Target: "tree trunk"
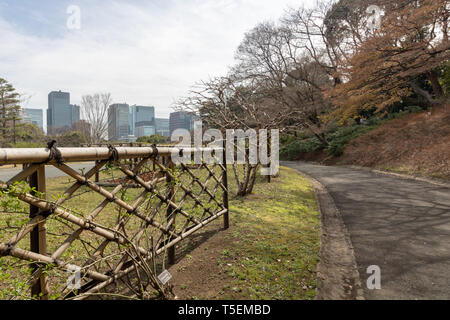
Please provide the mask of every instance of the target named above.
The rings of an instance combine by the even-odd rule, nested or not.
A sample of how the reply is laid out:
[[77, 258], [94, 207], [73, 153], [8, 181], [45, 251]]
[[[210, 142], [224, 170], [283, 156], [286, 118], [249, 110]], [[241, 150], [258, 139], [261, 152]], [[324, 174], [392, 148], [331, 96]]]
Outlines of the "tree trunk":
[[338, 77], [334, 77], [334, 87], [335, 87], [341, 84], [342, 82], [342, 80]]
[[[1, 146], [4, 147], [5, 147], [6, 137], [6, 105], [4, 101], [3, 102], [2, 100], [1, 109], [1, 124], [2, 128], [1, 129]], [[3, 100], [3, 96], [2, 99]]]
[[319, 133], [315, 132], [317, 131], [313, 129], [313, 125], [310, 125], [310, 124], [306, 122], [306, 125], [309, 131], [321, 141], [324, 147], [327, 147], [329, 143], [328, 142], [326, 138], [324, 133], [323, 132]]
[[252, 167], [253, 172], [251, 174], [251, 179], [250, 177], [249, 185], [247, 189], [247, 195], [252, 193], [253, 191], [254, 186], [256, 181], [257, 172], [259, 168], [259, 165], [254, 165], [256, 166]]
[[431, 105], [433, 105], [437, 103], [433, 98], [429, 92], [421, 88], [420, 87], [416, 82], [412, 81], [409, 82], [409, 83], [414, 92], [418, 95], [421, 96], [426, 99], [427, 102]]
[[13, 142], [15, 146], [16, 144], [16, 120], [14, 117], [13, 122]]
[[442, 87], [439, 82], [439, 77], [437, 72], [435, 71], [432, 71], [428, 72], [428, 78], [432, 86], [434, 94], [435, 94], [436, 98], [441, 98], [444, 94]]

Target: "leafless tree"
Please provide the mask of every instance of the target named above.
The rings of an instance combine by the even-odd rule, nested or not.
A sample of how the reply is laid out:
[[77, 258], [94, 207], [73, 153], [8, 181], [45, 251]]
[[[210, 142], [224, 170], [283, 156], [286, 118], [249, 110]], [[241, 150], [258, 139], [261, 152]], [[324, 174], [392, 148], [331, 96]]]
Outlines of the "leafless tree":
[[[204, 127], [217, 129], [221, 130], [224, 137], [227, 129], [241, 130], [246, 131], [249, 129], [253, 129], [257, 131], [263, 129], [279, 129], [290, 115], [289, 110], [282, 110], [273, 105], [273, 101], [270, 96], [270, 93], [255, 86], [249, 81], [244, 81], [232, 76], [227, 76], [213, 79], [209, 81], [205, 81], [198, 84], [192, 89], [190, 95], [178, 102], [177, 106], [179, 109], [188, 110], [195, 113], [201, 117]], [[237, 195], [244, 196], [252, 192], [260, 164], [250, 164], [248, 152], [246, 154], [244, 164], [239, 166], [233, 163], [233, 168], [237, 190]], [[235, 148], [240, 148], [239, 143], [235, 143]]]
[[324, 130], [319, 116], [328, 108], [329, 104], [321, 92], [332, 84], [325, 68], [307, 55], [300, 44], [302, 40], [297, 38], [295, 33], [284, 25], [278, 26], [272, 23], [263, 23], [247, 33], [237, 52], [237, 59], [239, 63], [233, 70], [237, 77], [250, 81], [266, 93], [266, 102], [270, 99], [274, 109], [286, 112], [291, 115], [287, 122], [282, 126], [286, 129], [296, 131], [301, 127], [313, 133], [324, 145], [328, 144], [324, 135]]
[[334, 87], [345, 81], [349, 66], [348, 62], [352, 55], [357, 51], [359, 47], [372, 32], [368, 27], [368, 19], [370, 16], [366, 11], [369, 5], [375, 5], [379, 4], [379, 0], [321, 0], [312, 8], [307, 8], [303, 7], [289, 10], [281, 20], [284, 26], [291, 31], [293, 40], [291, 45], [301, 51], [321, 66], [334, 81]]
[[92, 95], [86, 95], [82, 97], [81, 107], [82, 109], [82, 115], [86, 121], [90, 124], [91, 128], [91, 132], [90, 137], [88, 137], [90, 143], [101, 143], [107, 137], [108, 125], [108, 109], [112, 102], [111, 93], [97, 93]]

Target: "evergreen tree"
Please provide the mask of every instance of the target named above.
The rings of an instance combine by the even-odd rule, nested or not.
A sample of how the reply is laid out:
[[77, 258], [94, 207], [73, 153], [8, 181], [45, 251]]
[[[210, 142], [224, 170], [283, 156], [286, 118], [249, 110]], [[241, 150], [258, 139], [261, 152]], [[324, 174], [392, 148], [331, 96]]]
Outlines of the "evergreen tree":
[[17, 128], [19, 124], [20, 118], [19, 93], [17, 93], [15, 89], [9, 82], [4, 79], [0, 78], [0, 143], [2, 147], [6, 147], [11, 142], [15, 143], [16, 141]]

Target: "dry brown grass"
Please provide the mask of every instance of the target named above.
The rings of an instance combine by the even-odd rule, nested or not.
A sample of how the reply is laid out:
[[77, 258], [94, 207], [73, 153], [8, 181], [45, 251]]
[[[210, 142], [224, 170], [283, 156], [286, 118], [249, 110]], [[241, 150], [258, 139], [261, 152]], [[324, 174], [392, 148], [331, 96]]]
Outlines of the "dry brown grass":
[[351, 141], [345, 148], [343, 156], [338, 160], [338, 164], [348, 164], [379, 168], [380, 169], [398, 171], [407, 173], [441, 178], [450, 180], [450, 103], [427, 112], [412, 114], [388, 122], [376, 129]]

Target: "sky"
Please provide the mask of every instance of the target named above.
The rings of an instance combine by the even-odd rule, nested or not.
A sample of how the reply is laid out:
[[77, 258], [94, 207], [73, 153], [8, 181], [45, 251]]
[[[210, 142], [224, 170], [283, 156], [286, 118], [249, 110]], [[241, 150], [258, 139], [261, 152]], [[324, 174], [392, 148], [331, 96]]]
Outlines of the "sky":
[[[168, 117], [176, 100], [187, 95], [190, 87], [198, 81], [225, 74], [233, 63], [235, 52], [245, 33], [262, 21], [276, 21], [288, 7], [310, 6], [314, 0], [81, 0], [77, 1], [55, 0], [0, 0], [0, 77], [10, 81], [18, 92], [27, 97], [22, 107], [47, 109], [49, 91], [59, 90], [71, 92], [71, 104], [80, 104], [83, 95], [99, 92], [111, 92], [114, 103], [123, 103], [156, 106], [156, 117]], [[69, 28], [68, 24], [77, 27], [74, 11], [67, 12], [72, 5], [80, 9], [80, 28]]]

